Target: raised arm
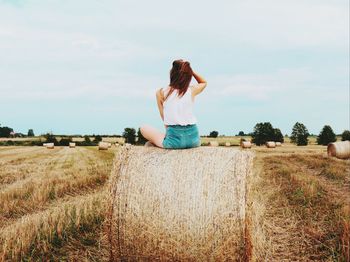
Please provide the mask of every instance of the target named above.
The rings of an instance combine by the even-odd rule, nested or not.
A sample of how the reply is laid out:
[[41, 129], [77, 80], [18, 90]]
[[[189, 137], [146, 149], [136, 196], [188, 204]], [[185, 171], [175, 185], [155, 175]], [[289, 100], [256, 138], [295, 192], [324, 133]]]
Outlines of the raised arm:
[[159, 111], [161, 117], [164, 122], [163, 106], [164, 99], [162, 91], [162, 88], [160, 88], [156, 93], [156, 98]]
[[195, 96], [202, 92], [205, 88], [207, 85], [207, 83], [205, 79], [198, 74], [194, 72], [193, 71], [193, 76], [196, 80], [199, 83], [196, 85], [194, 85], [192, 91], [192, 95]]

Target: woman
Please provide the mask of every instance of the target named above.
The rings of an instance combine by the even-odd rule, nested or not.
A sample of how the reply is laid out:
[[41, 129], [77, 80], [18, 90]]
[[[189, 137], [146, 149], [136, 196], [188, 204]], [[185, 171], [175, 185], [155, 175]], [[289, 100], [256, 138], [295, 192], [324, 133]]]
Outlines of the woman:
[[[189, 62], [181, 59], [173, 61], [173, 66], [170, 72], [170, 83], [168, 87], [159, 89], [156, 93], [157, 102], [160, 115], [164, 123], [166, 130], [166, 134], [160, 132], [154, 128], [146, 125], [141, 127], [141, 133], [149, 142], [161, 148], [174, 149], [190, 148], [200, 146], [200, 140], [198, 130], [196, 124], [196, 119], [193, 113], [193, 106], [195, 97], [203, 91], [207, 84], [207, 82], [200, 76], [193, 71]], [[189, 86], [193, 75], [199, 84], [193, 86]]]

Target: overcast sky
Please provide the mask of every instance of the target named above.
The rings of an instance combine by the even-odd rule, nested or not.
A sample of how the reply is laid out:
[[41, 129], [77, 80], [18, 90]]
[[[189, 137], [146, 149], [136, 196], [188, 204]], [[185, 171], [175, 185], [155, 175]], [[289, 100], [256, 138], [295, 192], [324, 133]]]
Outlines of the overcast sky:
[[111, 1], [103, 0], [0, 0], [0, 125], [13, 127], [17, 132], [25, 132], [32, 127], [37, 135], [49, 131], [61, 134], [120, 134], [125, 127], [138, 127], [146, 122], [162, 129], [162, 123], [156, 106], [155, 91], [169, 84], [169, 70], [174, 59], [182, 58], [190, 61], [193, 69], [208, 80], [207, 89], [197, 98], [195, 108], [200, 134], [207, 134], [212, 130], [218, 130], [220, 134], [232, 135], [241, 130], [249, 133], [257, 122], [269, 121], [288, 135], [296, 121], [304, 123], [311, 133], [318, 134], [324, 124], [330, 124], [338, 134], [349, 127], [349, 2], [345, 0], [254, 0], [199, 1], [179, 0], [175, 1], [153, 0], [144, 1], [126, 0]]

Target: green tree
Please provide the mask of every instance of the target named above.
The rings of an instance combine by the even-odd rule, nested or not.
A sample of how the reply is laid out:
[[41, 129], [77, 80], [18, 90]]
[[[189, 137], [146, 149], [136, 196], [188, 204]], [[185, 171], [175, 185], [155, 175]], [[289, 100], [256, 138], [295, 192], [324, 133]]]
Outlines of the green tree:
[[135, 144], [136, 140], [136, 130], [133, 128], [125, 128], [123, 134], [121, 135], [125, 138], [125, 142], [131, 144]]
[[282, 133], [280, 129], [276, 128], [274, 128], [274, 137], [273, 141], [278, 142], [284, 143], [284, 138]]
[[335, 142], [336, 140], [336, 136], [332, 129], [329, 125], [325, 125], [321, 131], [318, 137], [317, 138], [317, 143], [320, 145], [327, 145], [332, 142]]
[[45, 138], [47, 143], [55, 143], [53, 144], [58, 145], [58, 142], [55, 136], [51, 133], [48, 133], [44, 135]]
[[96, 135], [94, 138], [94, 142], [98, 143], [98, 142], [102, 141], [102, 137], [100, 135]]
[[239, 131], [238, 136], [245, 136], [245, 135], [244, 131]]
[[345, 130], [342, 134], [342, 141], [346, 141], [346, 140], [350, 141], [350, 131], [349, 130]]
[[145, 139], [141, 132], [140, 128], [139, 127], [137, 134], [137, 144], [142, 145], [144, 145], [147, 141], [146, 137]]
[[66, 137], [68, 138], [62, 138], [59, 142], [58, 144], [61, 146], [69, 146], [69, 143], [72, 142], [72, 138], [70, 137]]
[[275, 135], [275, 130], [271, 124], [270, 122], [266, 122], [262, 123], [257, 123], [254, 128], [254, 130], [252, 134], [252, 142], [259, 146], [264, 144], [268, 141], [274, 141]]
[[85, 135], [84, 138], [84, 142], [89, 144], [90, 142], [91, 144], [91, 140], [89, 136], [87, 135]]
[[303, 146], [308, 144], [308, 139], [309, 133], [305, 125], [301, 123], [297, 122], [293, 127], [292, 132], [290, 138], [292, 143], [294, 143], [298, 145], [299, 146]]
[[13, 132], [13, 129], [9, 127], [5, 126], [6, 127], [1, 127], [0, 125], [0, 137], [10, 137], [11, 132]]
[[211, 131], [209, 135], [209, 137], [215, 138], [218, 137], [219, 132], [217, 131]]
[[28, 131], [28, 135], [27, 133], [28, 137], [34, 137], [35, 136], [34, 133], [33, 129], [29, 129]]

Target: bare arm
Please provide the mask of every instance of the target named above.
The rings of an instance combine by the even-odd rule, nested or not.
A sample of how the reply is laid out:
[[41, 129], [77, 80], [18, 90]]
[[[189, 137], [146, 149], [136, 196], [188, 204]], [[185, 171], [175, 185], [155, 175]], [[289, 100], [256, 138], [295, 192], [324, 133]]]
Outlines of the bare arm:
[[156, 93], [156, 95], [157, 103], [160, 115], [162, 120], [164, 121], [163, 106], [164, 98], [162, 93], [162, 89], [159, 89]]
[[195, 96], [202, 92], [205, 88], [207, 85], [207, 83], [205, 79], [199, 75], [197, 73], [193, 72], [193, 76], [196, 80], [199, 83], [193, 87], [192, 91], [192, 95]]

